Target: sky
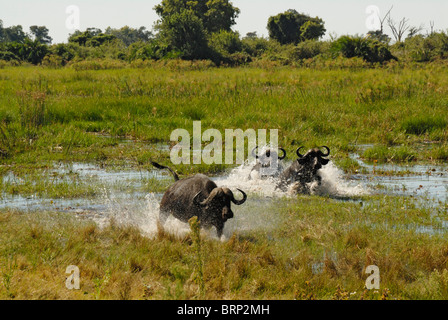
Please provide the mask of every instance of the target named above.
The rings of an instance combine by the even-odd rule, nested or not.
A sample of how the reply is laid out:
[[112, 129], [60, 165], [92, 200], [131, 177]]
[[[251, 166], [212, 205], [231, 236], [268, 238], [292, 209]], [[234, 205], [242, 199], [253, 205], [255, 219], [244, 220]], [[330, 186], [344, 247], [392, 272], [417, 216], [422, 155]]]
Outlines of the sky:
[[[246, 33], [256, 31], [259, 36], [269, 36], [266, 27], [269, 17], [293, 8], [302, 13], [320, 17], [324, 20], [327, 32], [325, 37], [346, 35], [365, 34], [378, 23], [377, 15], [384, 16], [392, 6], [391, 17], [397, 22], [403, 18], [408, 18], [410, 26], [423, 27], [423, 33], [430, 29], [430, 22], [433, 21], [435, 30], [448, 30], [448, 0], [427, 0], [423, 1], [409, 0], [301, 0], [231, 0], [234, 6], [238, 7], [241, 11], [233, 30], [238, 31], [243, 37]], [[54, 43], [66, 42], [69, 34], [73, 32], [75, 27], [84, 30], [89, 27], [96, 27], [104, 30], [108, 27], [120, 28], [126, 25], [135, 28], [144, 26], [150, 31], [158, 18], [153, 9], [161, 0], [35, 0], [0, 0], [0, 17], [5, 27], [13, 25], [22, 25], [25, 31], [29, 33], [29, 26], [33, 25], [46, 26], [49, 30]], [[384, 32], [392, 34], [387, 26]]]

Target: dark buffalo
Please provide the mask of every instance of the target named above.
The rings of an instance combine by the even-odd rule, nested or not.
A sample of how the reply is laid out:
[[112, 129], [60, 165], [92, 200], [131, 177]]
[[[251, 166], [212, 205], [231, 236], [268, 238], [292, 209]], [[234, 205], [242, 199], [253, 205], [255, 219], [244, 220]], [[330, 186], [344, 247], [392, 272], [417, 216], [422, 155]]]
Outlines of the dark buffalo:
[[321, 182], [321, 178], [317, 171], [330, 162], [327, 158], [330, 154], [330, 150], [326, 145], [320, 148], [326, 149], [326, 153], [322, 152], [319, 147], [309, 150], [304, 156], [300, 152], [304, 147], [298, 148], [296, 152], [298, 159], [294, 161], [291, 165], [280, 174], [277, 187], [284, 191], [286, 191], [287, 186], [291, 184], [295, 184], [295, 190], [299, 193], [310, 193], [307, 184], [312, 182], [317, 181], [320, 186]]
[[236, 200], [231, 190], [223, 187], [219, 187], [211, 180], [207, 176], [200, 174], [184, 179], [180, 180], [176, 173], [171, 169], [153, 162], [152, 164], [159, 169], [168, 169], [173, 175], [176, 181], [165, 193], [161, 201], [160, 208], [160, 221], [163, 225], [169, 216], [171, 215], [183, 222], [188, 222], [192, 217], [196, 216], [200, 222], [201, 227], [209, 228], [213, 226], [217, 229], [218, 238], [222, 236], [224, 225], [227, 220], [234, 217], [231, 207], [231, 201], [236, 205], [241, 205], [246, 201], [247, 196], [242, 190], [238, 189], [243, 195], [243, 200]]
[[253, 171], [259, 172], [261, 178], [276, 177], [283, 171], [283, 167], [279, 161], [286, 159], [286, 151], [282, 148], [278, 148], [278, 150], [282, 151], [282, 156], [280, 157], [275, 149], [268, 148], [260, 155], [256, 151], [258, 148], [258, 146], [252, 150], [252, 156], [256, 159], [256, 163], [251, 170], [249, 174], [249, 180]]

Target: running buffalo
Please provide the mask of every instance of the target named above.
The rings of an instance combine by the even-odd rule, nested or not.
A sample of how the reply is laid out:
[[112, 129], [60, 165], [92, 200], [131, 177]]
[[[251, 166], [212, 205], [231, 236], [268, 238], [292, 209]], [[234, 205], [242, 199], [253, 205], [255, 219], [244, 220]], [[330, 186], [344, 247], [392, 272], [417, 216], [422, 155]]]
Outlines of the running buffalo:
[[252, 156], [257, 160], [255, 165], [253, 166], [249, 175], [249, 180], [253, 171], [258, 172], [261, 178], [278, 177], [283, 170], [283, 165], [278, 161], [286, 159], [286, 151], [282, 148], [278, 148], [278, 150], [282, 151], [282, 156], [280, 157], [275, 149], [268, 148], [264, 150], [262, 154], [258, 154], [258, 146], [252, 150]]
[[160, 206], [160, 221], [163, 225], [171, 214], [179, 220], [187, 223], [189, 219], [196, 216], [200, 222], [201, 227], [209, 228], [213, 226], [216, 228], [218, 237], [222, 236], [225, 222], [234, 217], [231, 207], [231, 201], [236, 205], [242, 205], [247, 199], [246, 193], [239, 189], [243, 196], [242, 200], [237, 200], [230, 189], [223, 187], [219, 187], [205, 175], [200, 174], [180, 180], [178, 176], [171, 168], [152, 162], [153, 166], [159, 169], [168, 169], [173, 175], [176, 182], [167, 190], [162, 198]]
[[[320, 186], [321, 182], [321, 176], [317, 173], [321, 168], [329, 163], [329, 159], [325, 159], [330, 155], [330, 149], [326, 146], [321, 146], [323, 147], [310, 149], [305, 155], [301, 154], [301, 150], [305, 148], [300, 146], [296, 151], [298, 158], [286, 169], [280, 174], [277, 187], [286, 192], [288, 185], [295, 184], [295, 191], [299, 193], [309, 193], [309, 187], [306, 185], [312, 182], [317, 181]], [[321, 148], [326, 149], [325, 153], [321, 151]]]

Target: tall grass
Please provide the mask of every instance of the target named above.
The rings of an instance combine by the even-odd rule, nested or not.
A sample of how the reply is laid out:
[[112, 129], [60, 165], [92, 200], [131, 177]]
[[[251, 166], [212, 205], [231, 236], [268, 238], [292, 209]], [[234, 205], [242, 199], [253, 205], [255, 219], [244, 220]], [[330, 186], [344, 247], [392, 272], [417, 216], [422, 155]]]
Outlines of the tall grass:
[[[0, 270], [4, 284], [0, 289], [0, 297], [6, 299], [193, 299], [199, 298], [206, 299], [422, 299], [447, 298], [446, 281], [448, 244], [446, 240], [446, 231], [421, 232], [419, 227], [439, 224], [431, 209], [418, 207], [413, 198], [387, 197], [370, 197], [363, 199], [363, 207], [358, 203], [345, 203], [325, 198], [304, 196], [280, 203], [275, 212], [283, 220], [269, 230], [258, 227], [236, 230], [228, 241], [218, 241], [204, 237], [199, 238], [195, 228], [190, 234], [179, 236], [161, 232], [153, 237], [143, 237], [138, 229], [111, 223], [101, 228], [91, 222], [60, 213], [35, 212], [31, 215], [14, 212], [0, 212]], [[373, 264], [381, 268], [380, 292], [365, 291], [365, 267]], [[67, 290], [63, 284], [67, 265], [77, 265], [81, 273], [81, 290]]]
[[192, 131], [192, 121], [201, 120], [203, 129], [214, 128], [222, 132], [226, 129], [270, 128], [279, 130], [280, 142], [291, 155], [300, 143], [310, 147], [317, 144], [348, 145], [354, 143], [374, 143], [389, 146], [418, 142], [429, 137], [444, 143], [448, 138], [446, 124], [448, 123], [443, 96], [448, 85], [443, 69], [431, 64], [418, 69], [385, 67], [376, 69], [303, 69], [278, 67], [266, 68], [204, 68], [200, 71], [167, 67], [130, 68], [102, 70], [45, 69], [25, 67], [7, 68], [2, 71], [0, 95], [0, 113], [3, 125], [2, 145], [8, 145], [4, 136], [15, 132], [14, 139], [23, 143], [22, 137], [32, 139], [32, 143], [19, 148], [17, 153], [33, 152], [42, 157], [49, 157], [47, 149], [38, 149], [54, 136], [67, 137], [68, 132], [76, 132], [76, 139], [68, 142], [67, 160], [76, 157], [78, 149], [91, 146], [95, 149], [101, 146], [96, 139], [86, 138], [89, 132], [98, 132], [115, 136], [124, 136], [151, 142], [169, 142], [170, 133], [179, 127]]

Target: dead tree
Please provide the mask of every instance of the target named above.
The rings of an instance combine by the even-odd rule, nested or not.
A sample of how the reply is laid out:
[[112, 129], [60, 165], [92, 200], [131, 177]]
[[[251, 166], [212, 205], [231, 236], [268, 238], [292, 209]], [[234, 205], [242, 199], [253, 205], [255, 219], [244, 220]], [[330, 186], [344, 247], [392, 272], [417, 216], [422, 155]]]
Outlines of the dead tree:
[[410, 27], [409, 23], [408, 25], [409, 19], [403, 18], [397, 25], [389, 16], [388, 20], [388, 24], [396, 41], [397, 42], [401, 42], [406, 32]]

